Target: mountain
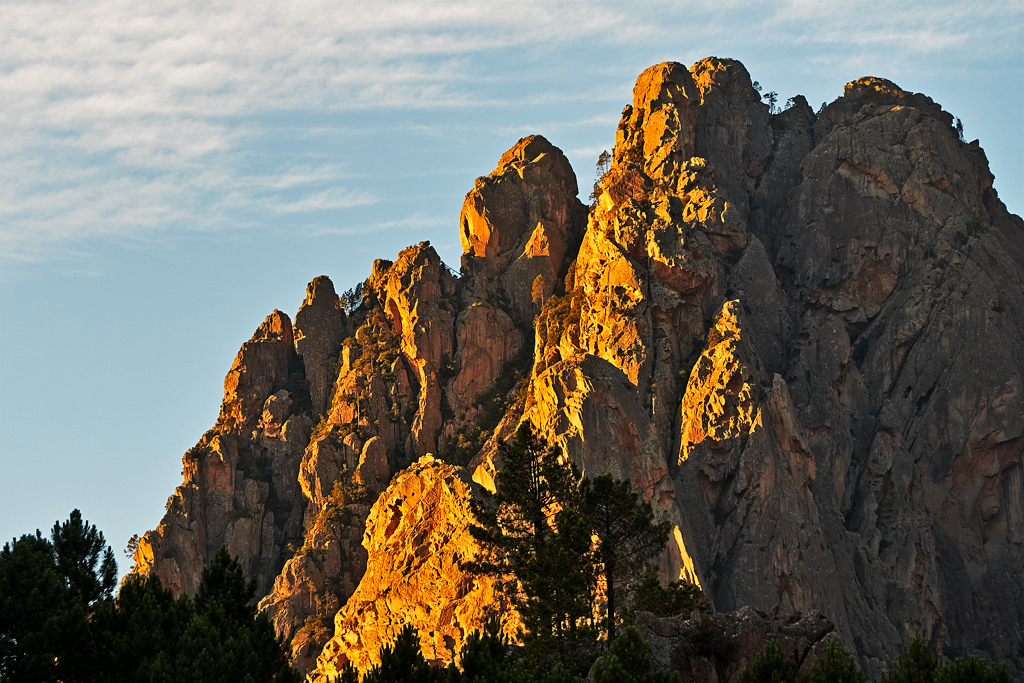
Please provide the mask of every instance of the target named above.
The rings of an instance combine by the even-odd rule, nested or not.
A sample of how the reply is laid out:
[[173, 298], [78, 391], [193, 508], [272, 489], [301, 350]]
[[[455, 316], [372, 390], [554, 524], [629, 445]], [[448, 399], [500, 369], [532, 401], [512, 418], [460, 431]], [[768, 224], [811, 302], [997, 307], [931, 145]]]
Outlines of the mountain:
[[999, 201], [982, 147], [960, 140], [950, 115], [925, 95], [910, 93], [881, 78], [861, 78], [816, 114], [799, 95], [783, 112], [766, 105], [740, 62], [709, 57], [690, 67], [664, 62], [641, 73], [619, 123], [610, 166], [595, 188], [593, 206], [581, 204], [575, 174], [561, 151], [539, 135], [520, 139], [467, 195], [458, 224], [464, 253], [459, 274], [450, 271], [426, 241], [374, 266], [361, 290], [339, 296], [327, 276], [315, 277], [294, 320], [275, 310], [241, 349], [227, 377], [220, 418], [184, 458], [184, 473], [162, 522], [138, 544], [135, 573], [155, 573], [176, 591], [195, 592], [202, 567], [223, 543], [258, 581], [262, 604], [291, 643], [296, 664], [319, 681], [349, 661], [365, 669], [407, 621], [417, 625], [426, 658], [447, 662], [489, 611], [498, 610], [510, 634], [518, 624], [514, 610], [498, 601], [492, 584], [458, 569], [476, 549], [467, 531], [469, 498], [481, 487], [492, 489], [501, 464], [496, 445], [524, 420], [565, 450], [583, 472], [627, 478], [673, 530], [661, 563], [663, 578], [693, 580], [719, 613], [750, 607], [775, 614], [823, 612], [870, 676], [882, 671], [916, 632], [946, 657], [978, 654], [1009, 662], [1014, 677], [1024, 673], [1024, 223]]

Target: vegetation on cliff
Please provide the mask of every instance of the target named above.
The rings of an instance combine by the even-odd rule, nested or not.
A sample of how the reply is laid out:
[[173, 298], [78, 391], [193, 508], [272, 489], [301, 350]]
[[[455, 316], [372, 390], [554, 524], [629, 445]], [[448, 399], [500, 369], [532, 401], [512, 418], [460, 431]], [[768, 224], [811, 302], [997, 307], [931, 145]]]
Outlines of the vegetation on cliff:
[[[837, 640], [829, 640], [823, 657], [812, 658], [809, 667], [800, 665], [795, 658], [784, 653], [777, 641], [771, 641], [743, 671], [736, 683], [868, 683], [867, 677], [860, 671], [852, 657], [843, 651]], [[930, 650], [918, 634], [888, 672], [879, 679], [879, 683], [1011, 683], [1007, 663], [994, 665], [973, 656], [945, 662]]]
[[[418, 635], [411, 625], [405, 626], [394, 642], [381, 649], [379, 662], [361, 678], [353, 666], [347, 665], [337, 677], [328, 678], [328, 683], [470, 683], [584, 683], [587, 671], [575, 672], [562, 661], [553, 662], [523, 655], [522, 648], [517, 649], [502, 635], [499, 621], [491, 619], [479, 630], [469, 636], [459, 654], [458, 659], [445, 667], [431, 666], [420, 652]], [[649, 646], [633, 628], [627, 628], [626, 632], [614, 641], [593, 667], [595, 683], [679, 683], [679, 674], [653, 668]], [[595, 654], [589, 658], [587, 666], [594, 660]]]
[[590, 480], [583, 477], [561, 449], [537, 437], [528, 424], [522, 424], [513, 438], [499, 443], [503, 466], [497, 477], [495, 494], [481, 503], [474, 501], [471, 507], [477, 521], [470, 531], [483, 549], [479, 558], [465, 565], [472, 572], [500, 577], [499, 585], [519, 611], [525, 628], [523, 638], [531, 657], [555, 660], [573, 670], [586, 672], [598, 651], [597, 637], [602, 626], [607, 643], [615, 640], [616, 626], [631, 610], [623, 609], [636, 592], [644, 602], [677, 607], [675, 614], [704, 609], [698, 590], [681, 589], [677, 583], [662, 589], [655, 567], [648, 563], [665, 549], [670, 525], [656, 522], [650, 504], [639, 500], [629, 481], [617, 481], [608, 473]]

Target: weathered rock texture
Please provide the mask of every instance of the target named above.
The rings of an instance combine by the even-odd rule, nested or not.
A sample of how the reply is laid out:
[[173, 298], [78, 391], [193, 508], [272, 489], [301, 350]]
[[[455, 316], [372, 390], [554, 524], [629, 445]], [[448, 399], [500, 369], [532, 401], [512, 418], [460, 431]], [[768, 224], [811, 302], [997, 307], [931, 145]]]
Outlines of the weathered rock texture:
[[[343, 312], [329, 279], [313, 280], [293, 329], [277, 311], [243, 347], [227, 379], [221, 419], [185, 458], [185, 476], [162, 523], [140, 543], [136, 572], [155, 572], [177, 590], [194, 591], [202, 564], [225, 542], [258, 579], [263, 602], [304, 670], [333, 671], [346, 657], [364, 669], [403, 622], [418, 625], [428, 657], [447, 660], [486, 612], [487, 587], [459, 574], [457, 558], [470, 552], [465, 535], [468, 474], [490, 489], [500, 465], [495, 445], [525, 420], [563, 448], [585, 473], [625, 476], [673, 528], [661, 571], [698, 582], [719, 613], [824, 614], [870, 676], [877, 675], [917, 630], [946, 657], [976, 654], [1009, 661], [1014, 676], [1024, 673], [1024, 224], [998, 201], [981, 147], [958, 140], [950, 116], [931, 100], [878, 78], [860, 79], [816, 115], [800, 96], [782, 113], [765, 106], [740, 62], [709, 57], [690, 68], [665, 62], [641, 74], [617, 129], [615, 151], [589, 211], [578, 201], [576, 177], [561, 151], [537, 135], [522, 139], [469, 191], [459, 221], [464, 254], [457, 278], [426, 242], [374, 265], [360, 306]], [[732, 680], [736, 670], [716, 666], [716, 680]]]
[[224, 383], [224, 398], [217, 423], [183, 458], [183, 483], [168, 500], [167, 513], [157, 528], [144, 534], [135, 553], [136, 573], [158, 573], [165, 585], [178, 592], [196, 592], [203, 567], [223, 544], [237, 557], [245, 570], [258, 579], [258, 591], [266, 594], [283, 564], [286, 545], [301, 541], [304, 501], [298, 483], [299, 464], [312, 427], [307, 407], [309, 400], [301, 365], [294, 352], [292, 326], [287, 315], [274, 310], [240, 350]]
[[422, 651], [428, 660], [442, 665], [454, 659], [467, 636], [493, 614], [504, 615], [504, 631], [513, 636], [521, 626], [516, 614], [496, 593], [493, 578], [467, 575], [460, 564], [475, 557], [477, 547], [468, 530], [472, 519], [469, 504], [472, 494], [462, 469], [425, 456], [400, 474], [374, 505], [367, 519], [363, 543], [369, 554], [367, 568], [359, 587], [335, 618], [335, 636], [322, 651], [313, 680], [337, 676], [343, 664], [350, 662], [362, 672], [379, 663], [379, 650], [394, 641], [405, 624], [412, 623], [419, 632]]
[[750, 607], [745, 607], [733, 613], [720, 613], [689, 618], [681, 617], [658, 618], [647, 612], [638, 612], [635, 624], [641, 636], [651, 646], [653, 667], [678, 671], [683, 683], [735, 683], [743, 671], [771, 641], [777, 642], [785, 657], [794, 659], [799, 665], [798, 678], [808, 674], [815, 660], [824, 659], [829, 642], [835, 640], [846, 658], [851, 654], [834, 633], [834, 625], [819, 612], [786, 617], [772, 616]]

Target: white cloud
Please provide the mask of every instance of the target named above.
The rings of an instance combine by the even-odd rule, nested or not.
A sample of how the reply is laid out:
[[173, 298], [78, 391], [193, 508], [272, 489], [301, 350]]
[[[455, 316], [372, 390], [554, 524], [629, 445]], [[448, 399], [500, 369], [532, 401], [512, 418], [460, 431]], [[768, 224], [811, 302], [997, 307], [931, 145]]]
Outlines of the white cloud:
[[407, 230], [448, 226], [454, 222], [449, 218], [434, 216], [422, 213], [415, 213], [402, 219], [372, 223], [362, 223], [344, 227], [332, 226], [318, 226], [310, 228], [306, 231], [309, 236], [316, 237], [330, 235], [339, 235], [352, 236], [374, 234], [390, 230]]
[[358, 206], [371, 205], [379, 202], [380, 198], [370, 193], [348, 190], [344, 188], [333, 188], [308, 195], [299, 200], [290, 202], [267, 202], [267, 208], [275, 213], [300, 213]]
[[[0, 174], [0, 241], [3, 259], [45, 254], [54, 243], [95, 235], [132, 235], [180, 224], [231, 224], [233, 207], [260, 206], [276, 214], [347, 208], [381, 200], [379, 192], [324, 186], [337, 181], [336, 168], [286, 169], [257, 178], [244, 170], [246, 142], [261, 131], [259, 117], [369, 110], [500, 108], [521, 100], [533, 105], [628, 99], [628, 82], [595, 89], [594, 82], [559, 71], [559, 67], [617, 74], [628, 68], [616, 56], [664, 51], [680, 60], [692, 51], [747, 44], [798, 47], [818, 69], [846, 59], [864, 64], [927, 59], [929, 55], [970, 55], [983, 43], [992, 60], [1017, 56], [1024, 10], [1016, 0], [991, 3], [792, 0], [772, 4], [749, 0], [622, 2], [467, 0], [399, 0], [382, 4], [351, 0], [265, 0], [182, 3], [172, 0], [6, 0], [0, 30]], [[525, 55], [528, 72], [505, 68], [506, 55]], [[266, 200], [266, 189], [298, 192], [283, 199]], [[550, 129], [596, 123], [551, 119]], [[213, 191], [218, 199], [198, 199]]]

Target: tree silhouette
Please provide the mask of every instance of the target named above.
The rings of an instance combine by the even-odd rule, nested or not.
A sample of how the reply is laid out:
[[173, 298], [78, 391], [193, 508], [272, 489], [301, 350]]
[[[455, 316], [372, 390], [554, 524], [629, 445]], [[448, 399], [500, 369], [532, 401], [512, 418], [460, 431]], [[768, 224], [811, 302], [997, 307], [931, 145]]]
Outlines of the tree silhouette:
[[618, 593], [642, 577], [646, 572], [647, 563], [662, 552], [667, 542], [670, 526], [668, 522], [655, 523], [651, 505], [647, 502], [641, 502], [628, 481], [615, 480], [609, 473], [584, 481], [581, 488], [584, 515], [598, 541], [598, 557], [605, 580], [606, 602], [606, 629], [608, 642], [615, 639]]
[[83, 520], [80, 511], [75, 509], [65, 523], [55, 522], [49, 540], [43, 538], [38, 530], [35, 535], [25, 535], [5, 545], [0, 555], [0, 672], [4, 681], [82, 681], [103, 680], [104, 656], [97, 629], [91, 627], [95, 615], [111, 603], [117, 580], [117, 569], [113, 553], [96, 527]]
[[579, 556], [579, 525], [571, 513], [578, 508], [580, 475], [573, 464], [562, 459], [560, 450], [538, 439], [525, 422], [518, 429], [515, 438], [498, 444], [503, 466], [496, 479], [496, 494], [483, 504], [473, 501], [472, 508], [477, 522], [469, 529], [482, 548], [480, 557], [466, 566], [472, 571], [496, 576], [501, 590], [516, 604], [532, 638], [547, 642], [556, 634], [563, 635], [581, 599], [589, 604], [590, 594], [572, 596], [565, 593], [575, 588], [586, 592], [590, 587], [587, 577], [578, 575], [590, 568]]
[[543, 306], [545, 293], [546, 283], [543, 274], [538, 274], [532, 284], [532, 288], [531, 295], [533, 303], [537, 305]]
[[600, 183], [604, 175], [608, 172], [610, 165], [611, 155], [607, 150], [603, 150], [599, 156], [596, 164], [595, 175], [595, 180], [592, 192], [589, 198], [592, 206], [596, 204], [597, 200], [600, 195], [601, 188]]

